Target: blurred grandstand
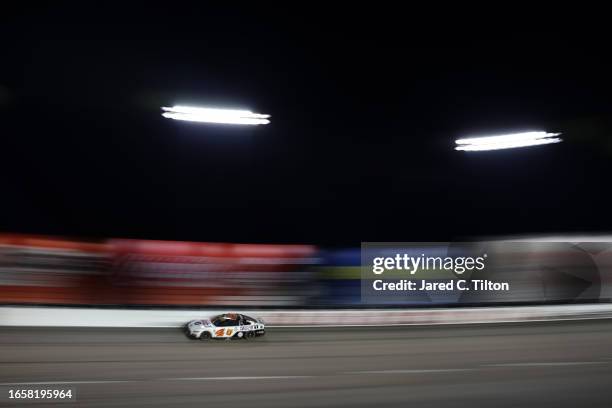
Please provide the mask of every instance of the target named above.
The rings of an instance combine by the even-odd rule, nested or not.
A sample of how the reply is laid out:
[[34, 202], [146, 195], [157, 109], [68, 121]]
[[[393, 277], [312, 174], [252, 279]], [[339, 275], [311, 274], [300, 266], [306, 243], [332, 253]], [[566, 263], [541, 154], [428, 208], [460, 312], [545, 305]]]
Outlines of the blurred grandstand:
[[[360, 248], [330, 250], [308, 245], [264, 245], [112, 239], [108, 240], [84, 240], [13, 234], [0, 235], [0, 304], [82, 305], [181, 306], [211, 307], [223, 305], [240, 307], [289, 308], [364, 307], [361, 303]], [[463, 278], [493, 279], [509, 281], [513, 290], [504, 293], [474, 292], [458, 295], [454, 293], [421, 293], [417, 296], [407, 296], [399, 302], [377, 306], [413, 306], [580, 302], [602, 302], [611, 299], [610, 280], [612, 273], [612, 245], [607, 242], [548, 242], [541, 240], [523, 242], [511, 251], [499, 241], [488, 242], [487, 251], [498, 255], [487, 270]], [[444, 280], [453, 278], [440, 273], [431, 275], [432, 279]]]

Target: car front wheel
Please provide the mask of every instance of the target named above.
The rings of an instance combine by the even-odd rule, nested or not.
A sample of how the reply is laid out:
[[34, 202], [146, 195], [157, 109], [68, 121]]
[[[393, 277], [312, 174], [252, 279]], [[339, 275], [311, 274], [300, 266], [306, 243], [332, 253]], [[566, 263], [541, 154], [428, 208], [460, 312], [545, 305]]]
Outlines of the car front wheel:
[[211, 339], [211, 335], [210, 333], [205, 331], [201, 333], [199, 339], [203, 341], [206, 341]]

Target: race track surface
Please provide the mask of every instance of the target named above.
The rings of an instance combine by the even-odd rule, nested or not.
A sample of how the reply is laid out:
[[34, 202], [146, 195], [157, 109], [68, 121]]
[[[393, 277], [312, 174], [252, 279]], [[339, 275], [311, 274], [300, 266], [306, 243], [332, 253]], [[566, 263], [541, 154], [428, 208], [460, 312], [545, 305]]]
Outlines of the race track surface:
[[77, 402], [59, 406], [164, 407], [170, 406], [233, 407], [433, 407], [612, 407], [612, 321], [594, 321], [492, 325], [331, 329], [270, 329], [266, 337], [252, 341], [212, 341], [206, 343], [187, 339], [178, 329], [86, 329], [0, 328], [0, 383], [21, 386], [27, 383], [64, 383], [77, 389]]

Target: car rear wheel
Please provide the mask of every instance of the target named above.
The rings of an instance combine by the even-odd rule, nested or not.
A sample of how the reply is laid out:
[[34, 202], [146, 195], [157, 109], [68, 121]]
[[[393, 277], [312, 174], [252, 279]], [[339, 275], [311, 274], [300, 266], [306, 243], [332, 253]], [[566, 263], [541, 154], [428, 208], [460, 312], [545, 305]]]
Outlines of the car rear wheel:
[[211, 335], [210, 333], [205, 331], [201, 333], [199, 339], [203, 341], [207, 341], [211, 339]]

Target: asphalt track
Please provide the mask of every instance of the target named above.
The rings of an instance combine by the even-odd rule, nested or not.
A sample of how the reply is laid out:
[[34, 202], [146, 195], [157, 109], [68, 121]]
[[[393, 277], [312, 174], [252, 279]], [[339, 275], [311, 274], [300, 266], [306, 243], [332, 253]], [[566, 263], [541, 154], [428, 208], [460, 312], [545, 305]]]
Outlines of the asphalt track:
[[[77, 402], [57, 404], [61, 406], [162, 407], [172, 406], [231, 407], [409, 407], [612, 407], [612, 321], [587, 321], [521, 324], [339, 329], [270, 329], [266, 337], [252, 341], [212, 341], [207, 343], [190, 340], [174, 329], [92, 329], [0, 328], [0, 383], [17, 387], [63, 383], [77, 389]], [[21, 401], [13, 406], [29, 405]], [[49, 405], [39, 402], [32, 406]]]

